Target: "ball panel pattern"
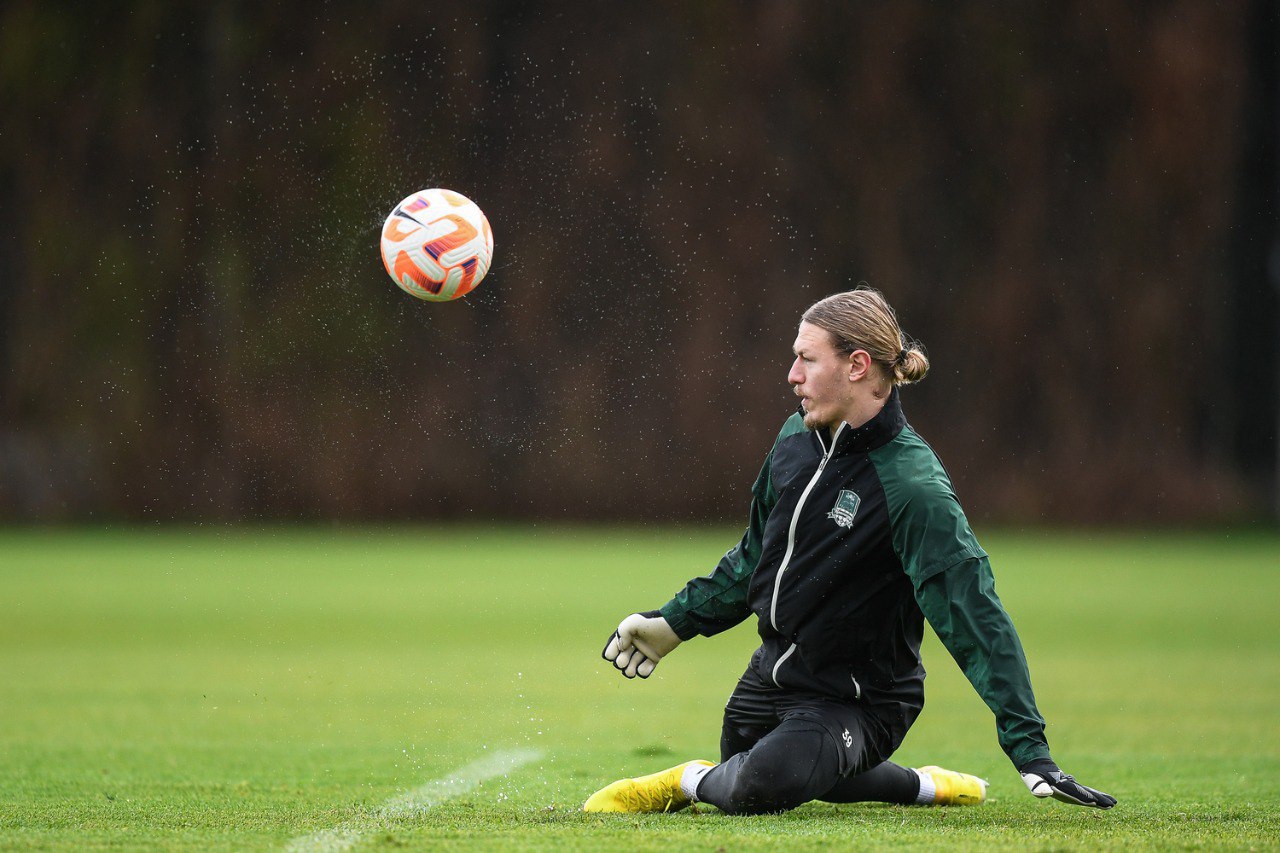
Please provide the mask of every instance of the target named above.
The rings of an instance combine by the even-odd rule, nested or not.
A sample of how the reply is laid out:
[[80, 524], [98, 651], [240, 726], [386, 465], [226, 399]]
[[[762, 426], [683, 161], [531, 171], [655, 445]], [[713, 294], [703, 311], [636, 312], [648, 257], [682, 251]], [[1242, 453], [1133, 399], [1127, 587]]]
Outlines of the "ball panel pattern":
[[418, 298], [431, 301], [448, 301], [465, 295], [478, 286], [490, 268], [494, 243], [491, 227], [480, 208], [460, 193], [442, 189], [430, 189], [411, 195], [398, 204], [385, 221], [381, 237], [381, 255], [388, 274], [402, 290]]

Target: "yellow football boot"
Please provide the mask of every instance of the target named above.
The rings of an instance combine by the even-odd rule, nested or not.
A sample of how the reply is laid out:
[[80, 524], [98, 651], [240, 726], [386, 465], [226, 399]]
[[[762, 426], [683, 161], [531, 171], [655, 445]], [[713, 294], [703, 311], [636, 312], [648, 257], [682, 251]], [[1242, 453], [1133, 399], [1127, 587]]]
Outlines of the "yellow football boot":
[[606, 813], [650, 813], [673, 812], [688, 806], [691, 801], [683, 792], [680, 785], [684, 769], [691, 764], [714, 766], [714, 762], [699, 760], [684, 763], [666, 770], [644, 776], [616, 781], [594, 793], [583, 806], [583, 812]]
[[918, 767], [918, 772], [928, 774], [934, 783], [935, 789], [934, 805], [978, 805], [985, 801], [988, 781], [972, 775], [949, 770], [936, 766]]

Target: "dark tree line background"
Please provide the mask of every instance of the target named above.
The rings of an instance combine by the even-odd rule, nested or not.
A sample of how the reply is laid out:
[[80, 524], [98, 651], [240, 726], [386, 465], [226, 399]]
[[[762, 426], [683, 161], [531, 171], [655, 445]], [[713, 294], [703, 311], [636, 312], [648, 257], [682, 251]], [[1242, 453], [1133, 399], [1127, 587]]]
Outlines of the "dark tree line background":
[[[794, 400], [784, 383], [797, 316], [814, 299], [864, 281], [883, 290], [934, 360], [930, 378], [904, 393], [908, 416], [945, 459], [972, 516], [1024, 522], [1180, 522], [1271, 517], [1275, 500], [1277, 397], [1277, 15], [1271, 2], [857, 3], [694, 3], [68, 4], [13, 0], [0, 8], [0, 518], [45, 520], [374, 518], [733, 519], [744, 516], [749, 482]], [[403, 195], [433, 185], [462, 191], [483, 206], [496, 231], [496, 267], [477, 292], [456, 305], [421, 304], [400, 293], [381, 270], [376, 241], [383, 216]]]

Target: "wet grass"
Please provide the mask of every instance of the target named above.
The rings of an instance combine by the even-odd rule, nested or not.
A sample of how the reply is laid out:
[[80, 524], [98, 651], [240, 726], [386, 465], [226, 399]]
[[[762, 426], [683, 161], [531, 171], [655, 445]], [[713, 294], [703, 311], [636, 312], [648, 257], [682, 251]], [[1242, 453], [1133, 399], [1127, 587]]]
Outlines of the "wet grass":
[[[811, 804], [787, 815], [744, 819], [703, 812], [611, 819], [576, 811], [589, 792], [618, 776], [649, 772], [694, 757], [715, 757], [722, 704], [754, 644], [752, 626], [684, 645], [648, 682], [625, 682], [597, 657], [605, 636], [622, 614], [659, 605], [687, 578], [706, 571], [737, 534], [708, 529], [560, 529], [467, 527], [415, 530], [0, 531], [0, 847], [78, 848], [98, 846], [264, 849], [347, 821], [363, 822], [366, 846], [622, 849], [819, 849], [898, 845], [938, 848], [1275, 848], [1280, 831], [1280, 649], [1273, 610], [1280, 599], [1280, 536], [1262, 533], [992, 533], [985, 536], [1002, 597], [1020, 629], [1055, 756], [1069, 772], [1120, 797], [1120, 807], [1103, 814], [1032, 799], [996, 746], [991, 716], [934, 640], [926, 643], [929, 705], [897, 757], [906, 764], [941, 763], [990, 778], [992, 802], [971, 810]], [[498, 750], [535, 749], [543, 757], [418, 815], [373, 819], [384, 802]]]

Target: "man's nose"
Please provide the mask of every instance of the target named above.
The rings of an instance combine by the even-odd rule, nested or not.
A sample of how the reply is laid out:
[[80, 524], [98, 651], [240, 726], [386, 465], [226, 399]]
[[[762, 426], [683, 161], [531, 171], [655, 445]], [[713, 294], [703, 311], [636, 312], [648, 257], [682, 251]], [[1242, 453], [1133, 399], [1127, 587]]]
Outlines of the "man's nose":
[[793, 385], [800, 385], [804, 380], [803, 374], [800, 368], [799, 360], [797, 359], [791, 366], [788, 376], [788, 382]]

